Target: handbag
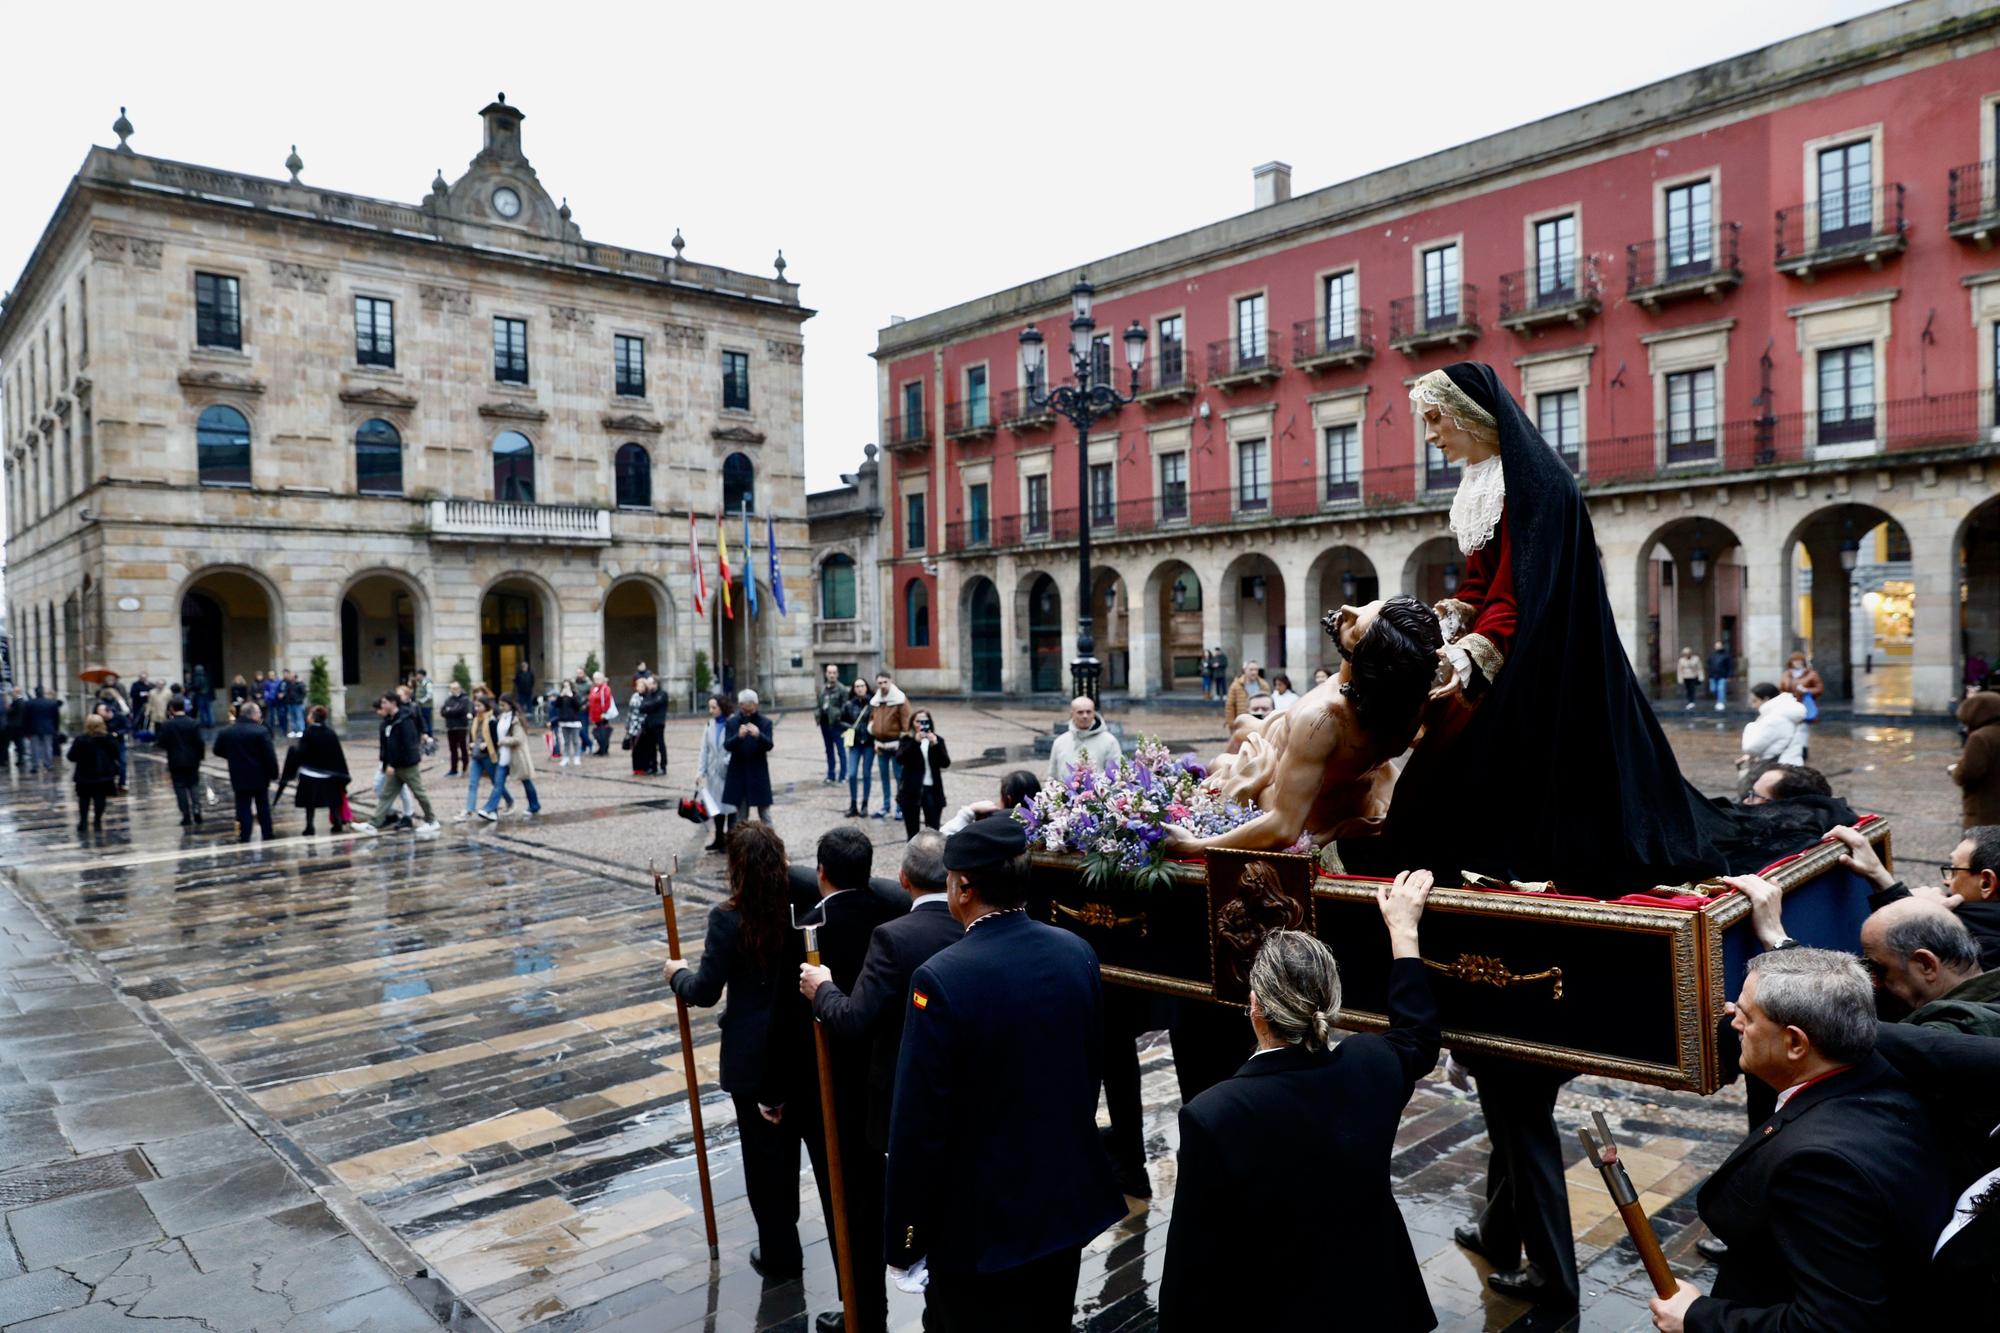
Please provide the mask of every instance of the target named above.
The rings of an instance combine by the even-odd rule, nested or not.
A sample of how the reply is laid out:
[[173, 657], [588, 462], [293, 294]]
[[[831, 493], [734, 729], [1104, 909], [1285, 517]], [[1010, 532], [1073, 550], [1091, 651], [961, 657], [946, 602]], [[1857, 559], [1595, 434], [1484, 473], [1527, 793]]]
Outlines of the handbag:
[[712, 816], [710, 810], [701, 793], [697, 792], [694, 796], [679, 800], [677, 813], [684, 819], [697, 824], [706, 823]]
[[616, 720], [622, 715], [614, 699], [609, 701], [602, 715], [602, 720], [607, 722]]
[[632, 734], [628, 734], [622, 739], [621, 746], [623, 750], [629, 751], [634, 748], [635, 738]]

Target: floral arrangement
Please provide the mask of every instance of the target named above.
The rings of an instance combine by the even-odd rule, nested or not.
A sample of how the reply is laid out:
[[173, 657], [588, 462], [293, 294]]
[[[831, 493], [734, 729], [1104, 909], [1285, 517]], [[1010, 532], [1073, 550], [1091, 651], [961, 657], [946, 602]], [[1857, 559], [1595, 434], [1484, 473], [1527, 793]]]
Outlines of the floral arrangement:
[[1122, 887], [1149, 890], [1164, 888], [1169, 881], [1165, 826], [1179, 825], [1198, 838], [1220, 834], [1249, 821], [1259, 813], [1254, 804], [1242, 805], [1225, 801], [1204, 783], [1208, 773], [1192, 753], [1175, 756], [1159, 741], [1143, 737], [1132, 755], [1101, 771], [1083, 758], [1064, 784], [1045, 786], [1033, 800], [1014, 809], [1015, 817], [1025, 825], [1031, 849], [1079, 854], [1084, 858], [1082, 884], [1088, 890]]

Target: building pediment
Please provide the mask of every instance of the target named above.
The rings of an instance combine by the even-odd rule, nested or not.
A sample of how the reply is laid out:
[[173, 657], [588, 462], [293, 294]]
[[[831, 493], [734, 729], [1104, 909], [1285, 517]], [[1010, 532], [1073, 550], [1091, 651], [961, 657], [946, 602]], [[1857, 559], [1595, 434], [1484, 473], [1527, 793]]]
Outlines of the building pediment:
[[217, 369], [184, 369], [179, 373], [178, 381], [184, 389], [199, 392], [216, 392], [259, 395], [265, 391], [265, 383], [252, 377]]
[[640, 414], [626, 414], [622, 415], [607, 415], [602, 419], [602, 423], [607, 432], [614, 434], [631, 434], [635, 433], [658, 434], [663, 431], [663, 424]]
[[763, 444], [767, 438], [764, 433], [740, 424], [727, 424], [713, 429], [711, 433], [713, 439], [719, 442], [743, 444]]
[[339, 398], [344, 404], [388, 410], [405, 411], [416, 408], [418, 399], [412, 395], [401, 394], [382, 386], [376, 385], [363, 388], [348, 388], [340, 391]]
[[548, 420], [548, 412], [530, 404], [502, 400], [479, 404], [478, 411], [481, 416], [491, 419], [538, 423]]

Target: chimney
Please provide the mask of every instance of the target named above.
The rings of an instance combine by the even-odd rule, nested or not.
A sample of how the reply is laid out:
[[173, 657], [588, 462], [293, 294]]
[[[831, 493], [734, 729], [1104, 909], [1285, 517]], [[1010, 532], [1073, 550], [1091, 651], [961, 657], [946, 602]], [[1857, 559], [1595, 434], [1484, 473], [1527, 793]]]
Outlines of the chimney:
[[1259, 209], [1291, 199], [1291, 166], [1275, 160], [1253, 168], [1254, 194], [1254, 208]]

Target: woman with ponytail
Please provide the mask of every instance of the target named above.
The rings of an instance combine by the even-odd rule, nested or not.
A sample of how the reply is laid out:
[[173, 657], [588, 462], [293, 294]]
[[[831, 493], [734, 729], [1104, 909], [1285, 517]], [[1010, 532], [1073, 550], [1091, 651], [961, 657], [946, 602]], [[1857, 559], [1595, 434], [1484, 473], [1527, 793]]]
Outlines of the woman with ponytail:
[[[1220, 1327], [1421, 1331], [1437, 1326], [1408, 1234], [1391, 1192], [1389, 1163], [1400, 1118], [1417, 1082], [1435, 1065], [1440, 1043], [1439, 1019], [1418, 948], [1418, 925], [1433, 876], [1418, 869], [1404, 872], [1377, 891], [1392, 950], [1388, 987], [1389, 1029], [1380, 1035], [1347, 1035], [1335, 1044], [1342, 988], [1334, 956], [1316, 936], [1292, 930], [1269, 931], [1249, 968], [1249, 1014], [1259, 1047], [1237, 1074], [1191, 1100], [1180, 1112], [1179, 1178], [1159, 1299], [1161, 1333]], [[1309, 1278], [1337, 1257], [1343, 1270], [1368, 1275], [1336, 1294]]]

